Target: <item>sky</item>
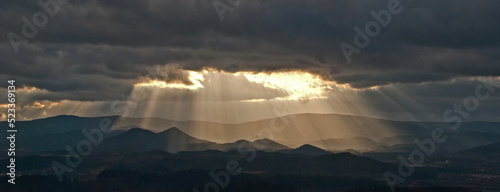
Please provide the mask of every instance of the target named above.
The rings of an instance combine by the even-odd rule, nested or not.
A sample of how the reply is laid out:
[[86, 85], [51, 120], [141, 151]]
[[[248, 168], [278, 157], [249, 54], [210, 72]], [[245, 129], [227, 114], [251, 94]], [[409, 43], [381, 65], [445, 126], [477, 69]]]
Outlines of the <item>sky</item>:
[[[0, 83], [15, 78], [17, 89], [17, 116], [21, 121], [60, 115], [94, 116], [117, 115], [137, 117], [159, 117], [176, 120], [199, 120], [232, 123], [244, 122], [296, 113], [329, 113], [357, 115], [405, 121], [443, 121], [443, 113], [457, 104], [462, 105], [465, 99], [475, 95], [477, 87], [486, 84], [500, 85], [500, 2], [492, 0], [469, 1], [465, 0], [422, 0], [416, 1], [404, 0], [350, 1], [330, 0], [245, 0], [235, 1], [213, 0], [100, 0], [68, 0], [41, 7], [36, 0], [0, 1]], [[500, 117], [500, 91], [491, 93], [487, 99], [480, 100], [477, 107], [466, 121], [498, 121]], [[7, 112], [7, 82], [0, 90], [0, 119], [5, 120]], [[346, 56], [346, 45], [350, 45], [351, 54]]]

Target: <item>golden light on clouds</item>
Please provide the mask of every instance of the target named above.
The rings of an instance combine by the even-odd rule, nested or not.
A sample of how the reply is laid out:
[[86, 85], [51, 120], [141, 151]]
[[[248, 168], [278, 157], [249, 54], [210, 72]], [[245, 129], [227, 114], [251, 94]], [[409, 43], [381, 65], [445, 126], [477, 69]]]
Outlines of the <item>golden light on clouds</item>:
[[[277, 99], [292, 100], [299, 100], [310, 99], [327, 98], [328, 92], [336, 89], [341, 86], [335, 83], [335, 82], [323, 80], [320, 76], [312, 74], [307, 72], [295, 71], [289, 71], [287, 72], [260, 73], [244, 72], [239, 72], [234, 74], [237, 76], [242, 76], [246, 77], [249, 81], [257, 83], [269, 88], [275, 89], [282, 90], [290, 94], [286, 97], [281, 97]], [[251, 100], [254, 101], [260, 101], [258, 100]]]
[[[296, 100], [319, 99], [324, 99], [328, 97], [328, 93], [332, 91], [345, 90], [355, 90], [346, 85], [342, 85], [332, 81], [324, 80], [318, 75], [307, 72], [299, 71], [260, 72], [258, 73], [252, 72], [238, 72], [234, 73], [207, 68], [201, 71], [185, 71], [189, 73], [189, 80], [193, 83], [189, 85], [180, 81], [167, 82], [160, 80], [150, 80], [135, 84], [135, 87], [167, 88], [180, 89], [188, 89], [193, 90], [205, 88], [204, 83], [205, 81], [209, 82], [215, 78], [223, 76], [225, 77], [240, 78], [245, 78], [247, 82], [258, 84], [266, 88], [282, 91], [289, 95], [286, 96], [274, 98], [278, 100]], [[252, 99], [248, 100], [241, 100], [244, 102], [259, 102], [266, 101], [266, 99]], [[239, 88], [245, 89], [244, 84]]]
[[[275, 116], [273, 109], [277, 106], [290, 108], [289, 112], [280, 115], [303, 113], [328, 113], [337, 112], [347, 114], [354, 109], [343, 101], [348, 97], [353, 100], [352, 96], [359, 91], [344, 85], [338, 84], [334, 81], [325, 80], [319, 75], [303, 71], [250, 72], [250, 71], [230, 72], [208, 68], [198, 71], [190, 71], [177, 68], [162, 68], [160, 76], [154, 79], [150, 77], [135, 84], [131, 95], [138, 95], [144, 92], [144, 98], [141, 102], [132, 112], [134, 114], [119, 115], [128, 116], [162, 117], [168, 119], [186, 120], [191, 119], [214, 122], [235, 123], [253, 121]], [[334, 107], [328, 104], [328, 100], [336, 101]]]
[[189, 75], [189, 79], [192, 83], [191, 85], [187, 85], [181, 82], [176, 82], [168, 83], [164, 81], [158, 80], [151, 80], [146, 82], [140, 83], [135, 84], [136, 87], [147, 87], [164, 88], [185, 89], [189, 89], [193, 90], [201, 88], [204, 86], [200, 83], [205, 80], [201, 72], [189, 71], [188, 70]]
[[40, 89], [36, 87], [25, 86], [20, 88], [19, 88], [15, 91], [19, 92], [32, 93], [37, 92], [41, 93], [45, 93], [48, 91], [44, 89]]
[[59, 104], [59, 102], [43, 101], [35, 101], [33, 105], [31, 106], [30, 107], [38, 109], [49, 109]]
[[[64, 100], [56, 102], [41, 100], [31, 99], [18, 103], [24, 117], [30, 119], [47, 117], [62, 114], [82, 116], [117, 115], [140, 117], [160, 117], [168, 119], [187, 120], [199, 120], [232, 123], [251, 121], [277, 116], [271, 110], [277, 106], [287, 106], [291, 110], [285, 114], [312, 113], [330, 113], [353, 114], [359, 111], [363, 112], [369, 111], [360, 106], [354, 106], [360, 103], [358, 95], [359, 90], [325, 79], [318, 75], [303, 71], [289, 71], [255, 72], [248, 71], [232, 72], [208, 68], [198, 71], [184, 70], [178, 67], [159, 67], [154, 74], [141, 79], [135, 83], [130, 95], [141, 95], [140, 99], [127, 98], [126, 105], [135, 106], [126, 114], [109, 107], [101, 107], [106, 105], [112, 105], [114, 101], [86, 101]], [[32, 87], [22, 87], [19, 92], [35, 99], [41, 94], [51, 94], [49, 90]]]

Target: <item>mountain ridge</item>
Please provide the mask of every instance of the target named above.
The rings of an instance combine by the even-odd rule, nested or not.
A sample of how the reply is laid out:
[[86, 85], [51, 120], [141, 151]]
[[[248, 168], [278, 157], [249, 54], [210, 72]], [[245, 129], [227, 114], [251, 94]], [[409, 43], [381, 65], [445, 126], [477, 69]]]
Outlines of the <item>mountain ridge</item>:
[[[187, 145], [181, 150], [200, 150], [207, 147], [191, 144], [199, 144], [204, 143], [215, 149], [225, 150], [236, 147], [232, 143], [241, 139], [260, 135], [265, 131], [273, 133], [269, 137], [275, 142], [286, 147], [290, 146], [298, 147], [308, 143], [321, 148], [332, 151], [344, 151], [348, 149], [360, 151], [384, 150], [389, 151], [396, 148], [402, 148], [409, 149], [413, 148], [413, 139], [428, 137], [430, 132], [437, 127], [445, 127], [449, 124], [435, 124], [396, 122], [347, 115], [327, 114], [296, 114], [293, 115], [241, 124], [224, 124], [197, 122], [177, 122], [156, 118], [150, 122], [140, 118], [128, 118], [118, 121], [118, 116], [110, 116], [97, 118], [89, 117], [68, 116], [64, 115], [38, 120], [17, 122], [17, 127], [23, 127], [23, 133], [18, 135], [20, 147], [29, 140], [50, 141], [55, 139], [62, 138], [65, 133], [73, 131], [73, 137], [77, 142], [83, 138], [77, 133], [86, 130], [99, 129], [100, 119], [109, 117], [115, 124], [113, 134], [105, 133], [104, 138], [113, 137], [130, 129], [140, 127], [155, 133], [165, 134], [169, 132], [175, 132], [169, 140], [186, 140]], [[487, 143], [480, 140], [485, 140], [489, 143], [500, 141], [500, 123], [470, 123], [464, 122], [459, 130], [453, 131], [447, 131], [451, 140], [447, 142], [445, 150], [453, 150], [457, 151]], [[339, 142], [323, 146], [315, 142], [322, 140], [331, 141], [336, 138]], [[451, 144], [461, 140], [466, 140], [469, 142], [454, 148]], [[272, 123], [278, 126], [283, 126], [280, 132], [273, 132], [271, 128]], [[61, 144], [71, 144], [71, 140], [67, 140]], [[177, 127], [168, 131], [165, 127]], [[5, 136], [6, 132], [1, 132], [0, 136]], [[0, 122], [0, 126], [6, 122]], [[1, 144], [7, 141], [0, 141]], [[403, 141], [398, 144], [398, 140]]]

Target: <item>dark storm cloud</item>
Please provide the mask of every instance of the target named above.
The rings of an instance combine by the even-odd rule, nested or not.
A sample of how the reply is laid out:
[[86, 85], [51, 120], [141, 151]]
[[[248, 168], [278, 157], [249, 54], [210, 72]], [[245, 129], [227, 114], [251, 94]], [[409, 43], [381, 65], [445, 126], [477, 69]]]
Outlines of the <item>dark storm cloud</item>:
[[[339, 47], [341, 41], [352, 45], [355, 34], [353, 27], [357, 26], [363, 29], [367, 22], [374, 20], [369, 11], [387, 9], [387, 1], [355, 1], [297, 0], [245, 1], [231, 12], [226, 12], [224, 22], [220, 21], [211, 1], [203, 0], [139, 0], [131, 1], [111, 0], [95, 1], [73, 0], [61, 7], [58, 14], [25, 45], [21, 46], [18, 54], [13, 53], [7, 35], [10, 31], [20, 35], [23, 24], [20, 18], [25, 17], [31, 20], [32, 14], [42, 10], [34, 0], [0, 1], [0, 64], [2, 69], [0, 73], [3, 77], [20, 79], [23, 84], [61, 94], [49, 99], [106, 100], [114, 99], [131, 88], [138, 79], [150, 75], [147, 69], [173, 64], [189, 70], [198, 70], [208, 67], [230, 71], [270, 71], [298, 69], [317, 73], [327, 78], [359, 88], [396, 83], [417, 83], [448, 80], [455, 77], [486, 75], [500, 75], [500, 24], [499, 1], [489, 0], [478, 1], [458, 0], [434, 1], [430, 0], [412, 1], [400, 0], [404, 9], [399, 15], [393, 15], [390, 25], [382, 30], [359, 55], [353, 54], [353, 63], [347, 63]], [[172, 72], [170, 77], [183, 82], [189, 85], [189, 81], [183, 73]]]
[[[443, 121], [443, 113], [449, 109], [454, 109], [454, 105], [464, 106], [466, 101], [472, 97], [477, 99], [478, 89], [480, 94], [487, 95], [486, 100], [478, 99], [477, 110], [467, 112], [471, 116], [465, 120], [469, 121], [497, 121], [499, 113], [498, 108], [498, 104], [500, 101], [500, 97], [497, 93], [500, 88], [500, 81], [493, 82], [489, 81], [474, 79], [454, 79], [456, 80], [446, 81], [435, 83], [413, 84], [408, 85], [400, 84], [392, 86], [379, 88], [374, 90], [370, 89], [364, 90], [360, 95], [368, 101], [368, 105], [381, 110], [379, 115], [384, 118], [391, 119], [421, 120], [426, 121]], [[487, 87], [493, 88], [491, 94]]]
[[393, 83], [410, 83], [432, 81], [441, 81], [449, 79], [451, 75], [447, 76], [439, 74], [435, 74], [423, 72], [399, 71], [389, 72], [377, 71], [373, 71], [368, 73], [358, 73], [350, 75], [337, 75], [333, 77], [339, 83], [349, 83], [352, 87], [356, 88], [360, 88], [369, 87], [380, 85], [385, 85]]

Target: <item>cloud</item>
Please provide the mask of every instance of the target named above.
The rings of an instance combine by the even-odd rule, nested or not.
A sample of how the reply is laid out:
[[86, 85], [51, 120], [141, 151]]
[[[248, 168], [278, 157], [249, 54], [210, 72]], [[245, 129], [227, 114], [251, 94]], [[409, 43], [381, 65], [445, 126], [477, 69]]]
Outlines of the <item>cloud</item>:
[[[78, 74], [99, 72], [117, 78], [130, 78], [141, 75], [130, 71], [137, 66], [182, 62], [183, 69], [198, 69], [207, 66], [228, 71], [249, 70], [276, 70], [301, 69], [313, 71], [318, 68], [329, 70], [327, 75], [358, 72], [365, 73], [374, 70], [410, 70], [422, 73], [435, 69], [446, 78], [459, 75], [485, 75], [479, 70], [471, 71], [465, 67], [454, 68], [456, 59], [462, 61], [460, 65], [487, 67], [498, 61], [499, 31], [498, 22], [500, 18], [494, 7], [500, 3], [495, 1], [470, 2], [465, 0], [455, 1], [421, 1], [415, 2], [401, 1], [405, 9], [403, 13], [392, 16], [390, 27], [384, 28], [380, 36], [373, 38], [371, 45], [356, 57], [353, 64], [347, 64], [338, 46], [340, 42], [352, 43], [355, 33], [353, 27], [362, 26], [373, 19], [369, 12], [384, 9], [387, 2], [366, 2], [277, 0], [264, 3], [248, 1], [240, 5], [232, 12], [227, 12], [225, 22], [219, 21], [211, 2], [191, 0], [181, 1], [132, 1], [125, 3], [111, 0], [103, 1], [73, 1], [62, 7], [59, 12], [37, 35], [30, 43], [38, 45], [21, 49], [24, 54], [3, 58], [2, 65], [34, 64], [54, 72], [63, 70], [69, 65]], [[3, 37], [9, 32], [20, 33], [22, 25], [20, 18], [41, 10], [34, 2], [27, 1], [3, 2], [1, 14], [3, 18], [0, 33]], [[62, 50], [64, 54], [81, 62], [67, 64], [75, 61], [57, 57], [57, 50]], [[7, 47], [2, 52], [10, 54], [6, 37], [3, 41]], [[30, 72], [40, 76], [36, 67]], [[500, 73], [497, 66], [493, 73]], [[16, 74], [15, 67], [9, 74]], [[8, 11], [17, 8], [16, 12]]]
[[43, 100], [57, 102], [63, 100], [88, 101], [111, 101], [131, 92], [134, 84], [151, 77], [170, 82], [191, 83], [184, 70], [199, 71], [207, 67], [229, 72], [248, 71], [258, 72], [289, 71], [304, 71], [317, 74], [327, 80], [345, 84], [355, 88], [366, 88], [393, 85], [411, 85], [425, 83], [438, 83], [460, 78], [493, 75], [500, 76], [500, 25], [500, 15], [496, 9], [500, 2], [492, 0], [477, 1], [457, 0], [434, 1], [430, 0], [413, 1], [399, 0], [404, 9], [399, 15], [392, 15], [390, 24], [381, 31], [361, 53], [353, 55], [353, 63], [347, 63], [339, 47], [340, 42], [353, 43], [356, 25], [362, 29], [367, 22], [374, 20], [370, 12], [385, 9], [388, 1], [361, 1], [289, 0], [245, 1], [230, 12], [226, 12], [224, 22], [220, 21], [211, 1], [187, 0], [179, 1], [135, 0], [131, 1], [107, 0], [72, 1], [61, 7], [57, 15], [51, 18], [27, 44], [20, 46], [19, 54], [12, 51], [7, 35], [10, 31], [22, 36], [23, 17], [31, 19], [33, 14], [42, 10], [34, 0], [0, 1], [0, 66], [0, 80], [17, 79], [21, 86], [35, 87], [46, 92], [34, 94], [30, 101]]

